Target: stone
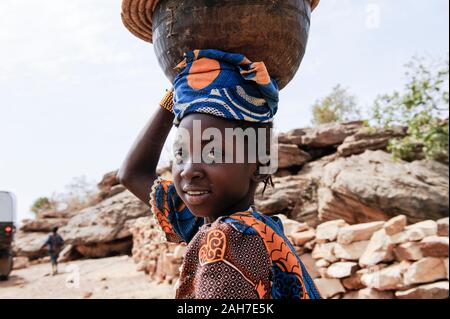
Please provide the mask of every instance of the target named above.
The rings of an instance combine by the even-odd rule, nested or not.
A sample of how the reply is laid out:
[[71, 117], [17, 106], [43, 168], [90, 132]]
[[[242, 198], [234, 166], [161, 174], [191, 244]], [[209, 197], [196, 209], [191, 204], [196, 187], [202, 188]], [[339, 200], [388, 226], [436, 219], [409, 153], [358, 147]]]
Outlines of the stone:
[[300, 255], [300, 258], [308, 271], [308, 272], [312, 279], [318, 278], [320, 275], [318, 271], [318, 267], [317, 267], [314, 259], [313, 259], [311, 254], [308, 253]]
[[112, 256], [131, 254], [132, 250], [132, 238], [125, 238], [125, 239], [102, 243], [93, 243], [84, 245], [80, 244], [75, 245], [74, 248], [77, 252], [79, 254], [84, 257], [95, 258], [104, 258]]
[[27, 233], [19, 230], [15, 235], [15, 239], [13, 243], [13, 251], [15, 256], [22, 257], [28, 257], [31, 261], [47, 256], [48, 254], [47, 250], [41, 249], [48, 237], [48, 233], [32, 232]]
[[[293, 176], [281, 177], [273, 177], [274, 187], [267, 187], [265, 193], [262, 194], [263, 187], [262, 182], [258, 187], [255, 196], [255, 205], [257, 210], [267, 215], [283, 214], [290, 218], [300, 222], [304, 222], [311, 219], [317, 219], [317, 196], [316, 198], [317, 181], [302, 176], [292, 175]], [[305, 212], [303, 208], [312, 209], [311, 216], [302, 216]], [[299, 211], [294, 213], [293, 210], [298, 206]]]
[[400, 215], [398, 216], [393, 218], [386, 222], [384, 226], [385, 231], [387, 235], [391, 236], [403, 231], [407, 224], [407, 219], [405, 215]]
[[291, 236], [292, 234], [301, 232], [308, 231], [309, 230], [309, 226], [305, 223], [301, 223], [293, 220], [288, 219], [284, 219], [286, 220], [282, 221], [285, 234], [287, 235], [285, 236]]
[[82, 210], [70, 219], [66, 226], [60, 229], [61, 236], [63, 237], [67, 244], [72, 244], [77, 251], [85, 257], [96, 258], [131, 253], [132, 241], [132, 236], [131, 229], [137, 219], [149, 215], [149, 207], [142, 202], [129, 192], [125, 191], [107, 199], [95, 205]]
[[288, 132], [279, 134], [278, 139], [280, 143], [294, 144], [300, 146], [306, 146], [311, 149], [318, 148], [324, 148], [339, 145], [345, 140], [345, 138], [354, 134], [364, 125], [363, 121], [354, 121], [356, 122], [323, 124], [313, 128], [295, 129]]
[[341, 219], [341, 220], [330, 221], [319, 225], [316, 230], [316, 242], [321, 243], [335, 241], [337, 237], [340, 228], [341, 228], [348, 225], [345, 221]]
[[338, 154], [341, 156], [347, 157], [351, 155], [359, 154], [363, 153], [367, 150], [386, 150], [390, 139], [397, 137], [402, 137], [406, 135], [406, 129], [403, 127], [397, 127], [390, 129], [366, 127], [363, 127], [355, 134], [348, 137], [344, 140], [343, 144], [339, 146], [338, 150]]
[[394, 246], [390, 240], [390, 237], [385, 234], [384, 228], [374, 233], [365, 251], [361, 257], [359, 261], [360, 266], [362, 267], [375, 265], [379, 263], [393, 260], [393, 248]]
[[120, 184], [120, 182], [118, 178], [118, 170], [114, 170], [105, 174], [102, 179], [97, 185], [98, 189], [102, 192], [103, 191], [107, 191], [112, 188], [112, 187]]
[[382, 269], [378, 271], [374, 272], [369, 272], [362, 275], [361, 281], [366, 287], [376, 289], [380, 291], [389, 290], [395, 290], [400, 289], [405, 287], [403, 278], [403, 274], [407, 271], [410, 264], [409, 262], [401, 262], [403, 263], [393, 265]]
[[335, 248], [334, 249], [334, 254], [338, 259], [352, 261], [358, 261], [363, 254], [367, 247], [369, 243], [369, 241], [359, 241], [346, 245], [340, 244], [336, 244]]
[[68, 221], [68, 219], [64, 218], [48, 218], [44, 219], [38, 218], [40, 219], [28, 220], [24, 220], [22, 225], [20, 229], [21, 230], [25, 232], [51, 232], [55, 226], [59, 228], [62, 227], [66, 225]]
[[404, 280], [406, 285], [417, 284], [428, 283], [444, 279], [447, 277], [446, 271], [443, 259], [431, 257], [427, 257], [412, 264], [409, 268], [404, 274]]
[[420, 243], [421, 249], [423, 256], [428, 257], [448, 257], [449, 255], [449, 237], [430, 236], [423, 239]]
[[330, 264], [330, 262], [324, 259], [320, 259], [315, 262], [317, 263], [315, 263], [317, 268], [327, 268]]
[[312, 241], [307, 242], [303, 247], [306, 251], [311, 252], [314, 248], [316, 244], [314, 240], [310, 240]]
[[424, 230], [419, 228], [414, 228], [406, 230], [406, 240], [413, 242], [417, 242], [422, 240], [423, 239], [427, 236]]
[[344, 287], [348, 290], [358, 290], [366, 288], [366, 286], [362, 283], [361, 279], [363, 274], [366, 273], [366, 269], [364, 269], [358, 271], [347, 278], [343, 278], [341, 282]]
[[436, 222], [432, 220], [427, 220], [420, 222], [406, 227], [407, 232], [408, 231], [414, 230], [418, 230], [422, 231], [425, 235], [425, 237], [432, 236], [436, 236], [437, 234], [438, 227]]
[[316, 286], [319, 291], [322, 298], [327, 299], [331, 298], [341, 293], [345, 293], [345, 289], [342, 285], [340, 281], [341, 280], [336, 279], [320, 278], [314, 280]]
[[125, 225], [129, 220], [133, 223], [137, 218], [149, 215], [149, 208], [132, 194], [127, 191], [114, 196], [92, 207], [86, 208], [70, 219], [67, 225], [60, 230], [61, 234], [66, 241], [74, 245], [83, 245], [110, 242], [128, 237], [131, 238], [131, 224]]
[[404, 232], [401, 232], [391, 236], [389, 236], [392, 243], [392, 244], [397, 245], [405, 243], [409, 241], [408, 239], [408, 235], [407, 235], [406, 231], [402, 231]]
[[306, 152], [302, 151], [298, 146], [289, 144], [278, 144], [278, 168], [280, 169], [293, 167], [300, 166], [311, 160], [311, 156]]
[[79, 259], [81, 257], [74, 247], [74, 246], [70, 244], [66, 244], [60, 253], [58, 258], [58, 262], [62, 263], [63, 262], [67, 262]]
[[447, 217], [437, 221], [438, 227], [438, 236], [448, 237], [449, 235], [449, 217]]
[[356, 121], [342, 124], [338, 123], [333, 123], [321, 125], [317, 127], [303, 130], [305, 134], [301, 136], [301, 146], [307, 146], [311, 148], [321, 148], [338, 145], [342, 143], [345, 139], [345, 138], [354, 134], [363, 126], [363, 121]]
[[371, 269], [366, 268], [358, 270], [356, 273], [347, 278], [342, 279], [342, 285], [348, 290], [358, 290], [366, 288], [366, 287], [361, 280], [361, 279], [364, 274], [373, 273], [383, 268], [381, 267], [376, 266]]
[[315, 259], [324, 259], [331, 263], [333, 263], [337, 261], [338, 260], [334, 254], [334, 248], [336, 244], [337, 243], [331, 242], [333, 243], [329, 243], [317, 244], [312, 252], [312, 257]]
[[309, 231], [299, 232], [295, 233], [290, 236], [291, 237], [294, 244], [294, 245], [298, 246], [302, 246], [315, 238], [315, 231], [313, 230], [307, 230]]
[[333, 278], [340, 279], [348, 277], [355, 273], [358, 269], [358, 264], [353, 262], [337, 262], [328, 267], [327, 272], [327, 274], [329, 278]]
[[448, 217], [449, 207], [449, 171], [447, 166], [436, 162], [426, 161], [407, 162], [394, 159], [391, 154], [381, 151], [367, 151], [360, 155], [337, 159], [324, 167], [323, 177], [318, 191], [319, 217], [323, 221], [343, 219], [350, 224], [354, 224], [375, 221], [386, 220], [399, 215], [405, 215], [412, 224], [427, 219], [436, 219]]
[[327, 274], [327, 268], [325, 267], [320, 267], [322, 268], [317, 268], [319, 274], [319, 278], [323, 278], [330, 279]]
[[264, 214], [268, 215], [284, 213], [288, 210], [291, 203], [288, 198], [284, 197], [283, 194], [278, 193], [278, 194], [268, 199], [259, 201], [257, 205], [259, 211]]
[[413, 242], [406, 242], [395, 247], [394, 250], [394, 254], [397, 260], [400, 261], [416, 261], [421, 259], [424, 257], [422, 253], [421, 246], [419, 243]]
[[166, 253], [168, 254], [164, 254], [158, 259], [157, 270], [157, 275], [161, 277], [159, 278], [171, 277], [175, 277], [179, 276], [180, 271], [180, 267], [182, 263], [183, 262], [178, 260], [170, 253]]
[[406, 229], [403, 231], [394, 235], [390, 236], [390, 238], [393, 244], [400, 244], [410, 242], [419, 242], [425, 238], [426, 237], [427, 237], [426, 233], [423, 229], [419, 228], [409, 228], [411, 229]]
[[444, 268], [445, 266], [447, 280], [449, 280], [449, 258], [445, 258], [444, 261]]
[[441, 281], [443, 282], [438, 282], [430, 284], [422, 285], [408, 290], [402, 291], [397, 291], [395, 294], [398, 299], [449, 299], [449, 281]]
[[30, 263], [29, 259], [26, 257], [14, 257], [13, 262], [13, 270], [17, 270], [24, 269], [29, 267]]
[[51, 210], [47, 210], [39, 211], [36, 215], [36, 219], [42, 220], [51, 219], [69, 219], [78, 213], [78, 210], [69, 208], [64, 209], [58, 210], [59, 209]]
[[340, 229], [338, 235], [337, 240], [339, 244], [350, 244], [353, 242], [369, 240], [375, 232], [383, 228], [384, 222], [375, 222], [353, 225], [344, 227]]
[[106, 199], [114, 196], [122, 192], [126, 191], [126, 188], [122, 185], [115, 185], [110, 188], [106, 190], [100, 191], [97, 195], [95, 203], [96, 204]]
[[175, 259], [184, 259], [185, 254], [187, 249], [187, 246], [183, 244], [176, 246], [174, 250], [173, 255]]
[[377, 291], [379, 290], [369, 288], [365, 288], [358, 291], [352, 291], [348, 293], [343, 296], [343, 299], [394, 299], [395, 297], [393, 292], [389, 291]]

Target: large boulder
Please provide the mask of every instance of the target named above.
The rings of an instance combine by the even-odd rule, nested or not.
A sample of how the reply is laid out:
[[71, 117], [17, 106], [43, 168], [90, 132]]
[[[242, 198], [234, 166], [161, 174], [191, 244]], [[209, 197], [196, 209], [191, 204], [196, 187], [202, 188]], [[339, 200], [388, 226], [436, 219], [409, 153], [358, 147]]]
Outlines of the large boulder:
[[114, 196], [124, 191], [125, 191], [125, 187], [120, 184], [118, 177], [118, 170], [114, 170], [104, 175], [102, 179], [97, 185], [98, 189], [98, 193], [96, 194], [95, 199], [93, 203], [94, 205], [106, 199]]
[[298, 146], [290, 144], [279, 144], [278, 149], [278, 168], [280, 169], [294, 167], [303, 165], [311, 159], [311, 157], [308, 153], [301, 150]]
[[105, 174], [102, 179], [97, 185], [98, 189], [102, 192], [103, 191], [107, 191], [111, 189], [112, 187], [117, 185], [120, 184], [120, 183], [117, 176], [118, 174], [118, 170], [114, 170]]
[[[258, 211], [268, 215], [281, 214], [285, 214], [290, 218], [299, 221], [311, 221], [313, 224], [318, 215], [317, 206], [317, 190], [318, 186], [317, 181], [298, 175], [283, 177], [273, 179], [274, 187], [267, 187], [263, 196], [262, 191], [262, 184], [257, 190], [255, 198], [255, 203]], [[295, 210], [295, 217], [293, 214]]]
[[72, 244], [83, 256], [96, 258], [113, 254], [128, 253], [131, 248], [132, 235], [130, 230], [136, 219], [150, 214], [149, 208], [143, 203], [129, 192], [125, 191], [103, 201], [95, 206], [87, 208], [81, 211], [75, 216], [71, 218], [66, 226], [61, 229], [61, 233], [66, 242]]
[[449, 281], [442, 281], [434, 283], [423, 285], [404, 291], [399, 291], [395, 294], [398, 299], [449, 299]]
[[16, 256], [25, 257], [29, 258], [31, 260], [38, 259], [47, 255], [47, 250], [41, 249], [48, 237], [48, 233], [33, 232], [27, 233], [20, 230], [15, 234], [15, 239], [13, 245], [13, 251]]
[[66, 225], [68, 221], [68, 219], [64, 218], [48, 218], [46, 219], [23, 220], [23, 223], [20, 229], [25, 232], [51, 232], [55, 226], [59, 228], [62, 227]]
[[351, 224], [366, 222], [376, 220], [386, 220], [398, 215], [405, 215], [411, 223], [426, 219], [438, 219], [449, 215], [449, 179], [448, 167], [437, 162], [421, 161], [410, 163], [395, 159], [389, 154], [382, 151], [366, 151], [365, 153], [347, 158], [341, 158], [325, 166], [322, 184], [318, 191], [319, 211], [319, 216], [321, 220], [343, 219]]
[[363, 127], [364, 123], [363, 121], [354, 121], [356, 122], [342, 123], [334, 123], [321, 125], [313, 128], [295, 129], [283, 134], [280, 134], [278, 138], [280, 143], [294, 144], [297, 145], [310, 148], [321, 148], [340, 145], [347, 137], [356, 133], [359, 129]]
[[402, 127], [397, 127], [390, 129], [385, 129], [381, 128], [377, 129], [368, 127], [365, 127], [360, 129], [357, 133], [346, 138], [343, 142], [343, 144], [338, 147], [338, 155], [345, 157], [352, 155], [364, 153], [367, 150], [386, 150], [390, 140], [393, 138], [404, 137], [406, 134], [406, 128]]

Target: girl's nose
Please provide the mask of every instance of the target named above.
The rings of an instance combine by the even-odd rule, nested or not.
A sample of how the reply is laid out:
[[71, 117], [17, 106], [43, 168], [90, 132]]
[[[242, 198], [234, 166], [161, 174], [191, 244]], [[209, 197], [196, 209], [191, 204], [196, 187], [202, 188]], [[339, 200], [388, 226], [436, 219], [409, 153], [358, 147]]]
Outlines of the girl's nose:
[[204, 173], [201, 167], [200, 168], [201, 165], [193, 163], [191, 161], [185, 165], [180, 175], [183, 179], [190, 181], [194, 179], [200, 179], [204, 177]]

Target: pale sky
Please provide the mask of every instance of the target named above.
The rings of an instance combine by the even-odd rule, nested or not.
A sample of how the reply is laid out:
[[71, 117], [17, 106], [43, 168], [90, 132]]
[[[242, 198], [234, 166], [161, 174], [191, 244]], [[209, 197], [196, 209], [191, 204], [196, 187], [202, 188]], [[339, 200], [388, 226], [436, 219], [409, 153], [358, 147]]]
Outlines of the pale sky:
[[[136, 136], [156, 108], [165, 90], [170, 84], [157, 64], [152, 46], [132, 36], [122, 24], [120, 17], [120, 0], [0, 0], [0, 189], [14, 192], [17, 196], [20, 219], [31, 217], [29, 209], [34, 199], [60, 191], [74, 178], [85, 175], [89, 180], [98, 181], [103, 174], [119, 167]], [[314, 101], [330, 92], [333, 86], [340, 83], [358, 97], [362, 107], [368, 107], [377, 95], [401, 88], [404, 82], [403, 65], [416, 55], [432, 58], [445, 58], [449, 51], [449, 2], [445, 0], [323, 0], [313, 15], [309, 46], [304, 60], [296, 77], [281, 94], [281, 101], [275, 127], [280, 131], [306, 126], [310, 124], [310, 108]]]

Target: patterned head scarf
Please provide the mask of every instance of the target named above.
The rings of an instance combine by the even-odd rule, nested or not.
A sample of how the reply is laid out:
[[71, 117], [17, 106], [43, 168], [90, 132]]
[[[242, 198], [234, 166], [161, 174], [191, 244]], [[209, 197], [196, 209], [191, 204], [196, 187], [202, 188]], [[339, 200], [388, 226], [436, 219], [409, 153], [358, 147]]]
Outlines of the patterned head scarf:
[[275, 80], [271, 78], [263, 62], [253, 62], [241, 54], [237, 54], [208, 49], [209, 50], [197, 50], [186, 53], [185, 58], [176, 68], [181, 70], [174, 80], [174, 111], [175, 117], [174, 124], [178, 125], [185, 116], [194, 113], [208, 114], [228, 119], [264, 123], [271, 122], [278, 109], [279, 93], [278, 86]]

